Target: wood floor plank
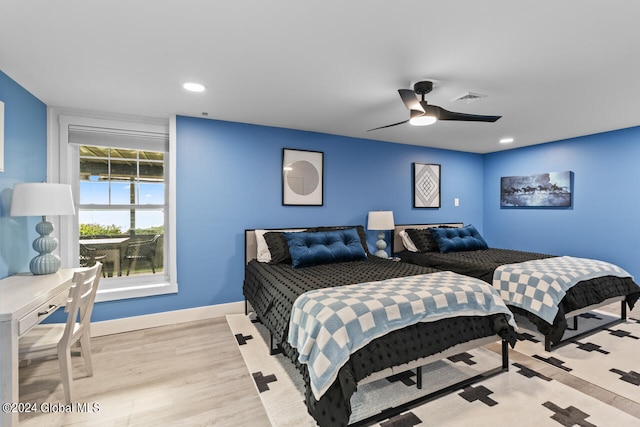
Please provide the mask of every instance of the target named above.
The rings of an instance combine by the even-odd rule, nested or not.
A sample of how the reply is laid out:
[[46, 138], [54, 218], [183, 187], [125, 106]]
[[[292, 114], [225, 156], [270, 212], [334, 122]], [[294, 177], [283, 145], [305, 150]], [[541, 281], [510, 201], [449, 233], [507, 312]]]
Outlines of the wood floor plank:
[[[20, 426], [156, 426], [175, 425], [206, 426], [269, 426], [270, 424], [252, 380], [224, 317], [185, 323], [101, 337], [92, 339], [94, 377], [87, 377], [81, 358], [73, 357], [75, 400], [90, 405], [99, 404], [99, 412], [41, 413], [21, 414]], [[20, 401], [34, 403], [38, 406], [50, 404], [55, 409], [57, 404], [63, 401], [63, 392], [57, 359], [34, 363], [20, 370]], [[555, 372], [543, 363], [515, 352], [511, 353], [513, 359], [547, 371], [558, 380], [631, 414], [640, 417], [640, 405], [588, 383], [581, 383], [570, 375]], [[604, 307], [613, 314], [619, 314], [619, 304]], [[639, 318], [640, 303], [628, 316]]]
[[[250, 375], [236, 346], [225, 318], [217, 318], [107, 336], [92, 338], [93, 377], [87, 377], [81, 358], [74, 357], [74, 400], [91, 405], [98, 404], [99, 412], [79, 412], [75, 406], [72, 413], [38, 413], [20, 414], [20, 426], [98, 426], [147, 426], [182, 425], [205, 426], [269, 426], [270, 424]], [[43, 361], [35, 361], [29, 366], [20, 369], [20, 401], [35, 403], [36, 407], [57, 409], [64, 398], [57, 359]]]

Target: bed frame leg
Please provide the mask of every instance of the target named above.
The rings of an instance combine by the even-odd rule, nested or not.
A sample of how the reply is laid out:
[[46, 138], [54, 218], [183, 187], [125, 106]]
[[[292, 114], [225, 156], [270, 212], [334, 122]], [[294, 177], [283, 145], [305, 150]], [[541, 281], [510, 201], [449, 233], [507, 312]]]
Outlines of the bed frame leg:
[[[554, 345], [552, 345], [548, 337], [545, 337], [545, 351], [550, 352], [552, 348], [556, 348], [566, 344], [582, 337], [590, 335], [593, 333], [604, 329], [619, 323], [625, 322], [627, 319], [627, 307], [624, 298], [621, 302], [621, 306], [620, 319], [608, 323], [591, 330], [585, 331], [570, 338], [562, 340]], [[574, 330], [577, 330], [577, 317], [579, 316], [574, 316]], [[569, 330], [571, 329], [567, 328]]]
[[246, 298], [244, 300], [245, 316], [248, 315], [248, 302]]
[[567, 330], [571, 330], [576, 331], [578, 330], [578, 318], [579, 316], [575, 315], [577, 316], [573, 316], [573, 327], [567, 327]]
[[502, 339], [502, 368], [505, 372], [509, 370], [509, 349], [507, 340]]
[[[507, 340], [502, 340], [502, 366], [493, 368], [487, 371], [463, 380], [456, 383], [420, 396], [414, 400], [392, 407], [382, 410], [364, 419], [348, 424], [349, 427], [359, 427], [375, 425], [379, 423], [402, 413], [404, 413], [418, 406], [433, 400], [460, 390], [478, 382], [492, 377], [509, 370], [509, 359], [508, 355], [509, 347]], [[416, 370], [418, 388], [422, 388], [422, 380], [423, 366], [418, 366]]]
[[276, 355], [282, 353], [282, 349], [278, 344], [274, 349], [273, 340], [273, 336], [271, 332], [269, 334], [270, 345], [269, 347], [270, 355]]

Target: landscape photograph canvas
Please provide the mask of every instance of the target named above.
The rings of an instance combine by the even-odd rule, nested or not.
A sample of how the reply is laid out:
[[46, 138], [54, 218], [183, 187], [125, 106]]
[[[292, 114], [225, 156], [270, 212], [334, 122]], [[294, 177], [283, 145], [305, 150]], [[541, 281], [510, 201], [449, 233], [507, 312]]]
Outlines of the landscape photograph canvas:
[[565, 171], [563, 172], [552, 172], [523, 176], [517, 176], [501, 177], [500, 203], [501, 207], [571, 207], [572, 198], [571, 195], [571, 171]]

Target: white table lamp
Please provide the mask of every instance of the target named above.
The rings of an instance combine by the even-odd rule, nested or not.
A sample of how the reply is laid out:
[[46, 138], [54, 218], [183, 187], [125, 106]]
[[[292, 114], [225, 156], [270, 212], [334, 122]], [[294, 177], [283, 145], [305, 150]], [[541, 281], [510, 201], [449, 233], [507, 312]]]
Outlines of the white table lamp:
[[387, 244], [384, 239], [385, 235], [384, 231], [394, 229], [394, 220], [392, 211], [373, 211], [368, 213], [368, 224], [367, 228], [370, 230], [378, 230], [378, 240], [376, 243], [377, 250], [374, 255], [381, 258], [387, 258], [388, 256], [385, 250]]
[[70, 185], [51, 183], [19, 183], [14, 186], [10, 212], [10, 216], [42, 216], [42, 221], [36, 225], [36, 231], [41, 235], [34, 240], [32, 246], [39, 254], [30, 261], [30, 271], [35, 275], [51, 274], [57, 272], [61, 264], [60, 258], [52, 253], [58, 246], [58, 240], [50, 235], [54, 229], [54, 225], [46, 220], [46, 215], [75, 215], [75, 210]]

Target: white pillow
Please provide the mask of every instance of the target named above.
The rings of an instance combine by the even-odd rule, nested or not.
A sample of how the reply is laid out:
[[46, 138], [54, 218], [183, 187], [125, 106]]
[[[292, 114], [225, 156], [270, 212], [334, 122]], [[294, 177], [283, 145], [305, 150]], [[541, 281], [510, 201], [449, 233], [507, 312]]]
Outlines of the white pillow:
[[411, 239], [406, 231], [407, 230], [402, 230], [398, 233], [401, 238], [403, 245], [408, 251], [415, 252], [419, 252], [417, 248]]
[[265, 239], [264, 238], [264, 234], [269, 230], [255, 230], [256, 239], [257, 243], [257, 260], [260, 262], [270, 262], [271, 258], [271, 254], [270, 253]]
[[259, 229], [255, 230], [257, 246], [257, 261], [267, 263], [271, 261], [271, 254], [265, 239], [264, 234], [268, 232], [279, 232], [277, 231], [286, 232], [298, 232], [305, 231], [305, 229], [264, 230]]

